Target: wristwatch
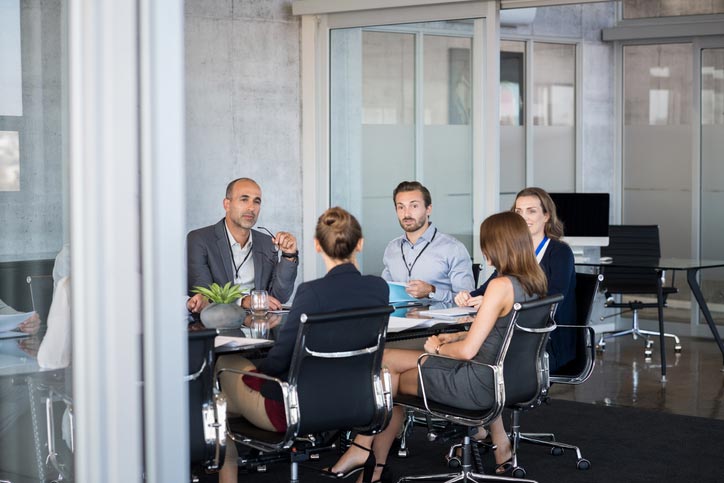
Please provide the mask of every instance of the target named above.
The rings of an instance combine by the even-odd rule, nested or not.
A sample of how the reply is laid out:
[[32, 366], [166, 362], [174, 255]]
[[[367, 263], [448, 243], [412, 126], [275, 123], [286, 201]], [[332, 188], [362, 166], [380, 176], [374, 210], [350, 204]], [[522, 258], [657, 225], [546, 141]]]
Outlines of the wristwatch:
[[299, 252], [298, 250], [292, 253], [288, 253], [282, 252], [282, 254], [281, 254], [283, 258], [286, 258], [292, 261], [296, 261], [298, 258]]
[[427, 298], [432, 299], [434, 298], [435, 290], [436, 290], [434, 285], [430, 285], [432, 286], [432, 290], [428, 293]]

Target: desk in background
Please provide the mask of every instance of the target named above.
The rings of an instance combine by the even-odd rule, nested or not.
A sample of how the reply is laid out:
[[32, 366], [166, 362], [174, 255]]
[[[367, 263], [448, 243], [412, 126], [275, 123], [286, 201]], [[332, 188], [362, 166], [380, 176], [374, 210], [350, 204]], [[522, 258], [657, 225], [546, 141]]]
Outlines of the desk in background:
[[[656, 262], [645, 260], [640, 261], [632, 260], [618, 261], [614, 259], [610, 261], [603, 262], [599, 260], [584, 259], [576, 259], [575, 266], [600, 268], [607, 267], [630, 268], [647, 268], [656, 270], [660, 274], [665, 271], [686, 271], [688, 284], [722, 354], [723, 362], [722, 370], [724, 373], [724, 344], [722, 340], [702, 292], [697, 277], [699, 270], [724, 267], [724, 260], [704, 260], [673, 258], [661, 258]], [[661, 276], [657, 278], [658, 298], [658, 318], [659, 324], [662, 382], [666, 382], [666, 361], [664, 335], [663, 300]]]

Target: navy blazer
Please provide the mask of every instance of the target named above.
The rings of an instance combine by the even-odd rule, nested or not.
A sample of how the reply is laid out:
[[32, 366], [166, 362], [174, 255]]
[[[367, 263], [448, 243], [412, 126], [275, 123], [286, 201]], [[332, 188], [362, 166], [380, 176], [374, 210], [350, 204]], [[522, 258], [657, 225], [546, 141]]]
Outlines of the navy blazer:
[[[548, 295], [562, 293], [564, 298], [557, 308], [555, 318], [557, 325], [577, 325], [575, 288], [576, 284], [574, 258], [572, 250], [566, 243], [551, 238], [539, 265], [547, 277], [548, 285]], [[575, 330], [568, 329], [552, 332], [548, 348], [549, 356], [549, 364], [551, 372], [571, 361], [575, 357], [576, 351]], [[471, 296], [483, 295], [490, 280], [497, 276], [497, 270], [483, 285], [471, 293]]]
[[[213, 282], [223, 285], [234, 280], [233, 263], [223, 217], [218, 223], [189, 232], [187, 236], [187, 280], [189, 295], [193, 295], [192, 288], [196, 286], [208, 286]], [[252, 257], [254, 265], [254, 288], [266, 290], [283, 304], [291, 297], [296, 279], [298, 263], [279, 256], [269, 235], [255, 230], [251, 230], [252, 242]]]
[[[312, 314], [323, 313], [341, 310], [383, 306], [389, 304], [389, 288], [386, 282], [378, 276], [362, 275], [352, 263], [345, 263], [334, 267], [322, 278], [303, 283], [298, 288], [291, 308], [273, 346], [265, 358], [257, 364], [257, 369], [263, 374], [287, 380], [300, 322], [300, 318], [303, 313]], [[281, 392], [277, 384], [266, 381], [262, 384], [261, 394], [267, 398], [281, 400]]]

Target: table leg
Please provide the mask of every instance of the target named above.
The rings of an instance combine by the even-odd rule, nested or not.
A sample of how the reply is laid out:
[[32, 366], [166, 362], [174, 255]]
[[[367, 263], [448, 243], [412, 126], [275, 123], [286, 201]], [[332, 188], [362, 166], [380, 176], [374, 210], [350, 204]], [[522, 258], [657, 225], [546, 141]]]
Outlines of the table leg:
[[664, 303], [662, 281], [663, 272], [659, 271], [657, 273], [657, 305], [659, 326], [660, 340], [661, 368], [661, 382], [666, 382], [666, 360], [664, 326], [664, 315], [663, 311], [664, 307]]
[[[697, 280], [698, 269], [689, 269], [687, 272], [687, 281], [696, 300], [699, 307], [702, 312], [707, 323], [722, 354], [724, 364], [724, 344], [712, 317], [707, 304], [704, 298]], [[724, 371], [724, 366], [721, 370]]]

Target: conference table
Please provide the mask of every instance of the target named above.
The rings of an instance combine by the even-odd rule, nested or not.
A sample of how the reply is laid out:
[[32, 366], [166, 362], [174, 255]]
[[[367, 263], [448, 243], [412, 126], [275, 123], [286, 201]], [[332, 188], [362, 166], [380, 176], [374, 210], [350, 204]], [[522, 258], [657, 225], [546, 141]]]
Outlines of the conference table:
[[664, 304], [662, 274], [666, 271], [685, 271], [687, 276], [687, 282], [717, 344], [722, 354], [723, 365], [721, 369], [724, 373], [724, 344], [712, 316], [707, 303], [702, 293], [698, 278], [699, 271], [707, 269], [724, 268], [724, 260], [691, 259], [681, 258], [661, 258], [657, 260], [641, 259], [604, 259], [576, 258], [575, 265], [581, 267], [591, 267], [596, 268], [600, 271], [606, 267], [644, 269], [653, 269], [658, 273], [657, 282], [658, 321], [659, 325], [662, 382], [666, 382], [666, 360], [664, 336], [664, 319], [663, 312]]
[[[205, 328], [214, 328], [218, 330], [215, 352], [217, 356], [232, 353], [241, 353], [252, 356], [260, 356], [272, 346], [286, 318], [288, 311], [273, 311], [261, 316], [256, 316], [250, 313], [242, 319], [212, 326], [204, 325]], [[449, 305], [437, 304], [431, 305], [420, 303], [394, 305], [396, 309], [391, 315], [386, 340], [388, 342], [397, 342], [424, 338], [442, 333], [458, 332], [467, 328], [473, 317], [462, 315], [458, 317], [452, 316], [442, 316], [430, 317], [422, 315], [424, 311], [451, 308]], [[460, 312], [467, 311], [471, 314], [473, 310], [461, 308]]]

